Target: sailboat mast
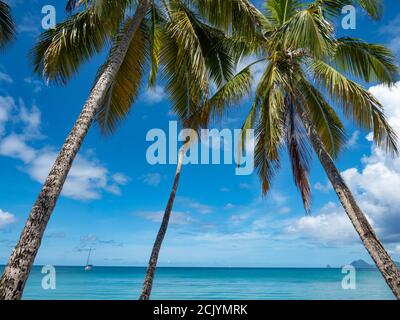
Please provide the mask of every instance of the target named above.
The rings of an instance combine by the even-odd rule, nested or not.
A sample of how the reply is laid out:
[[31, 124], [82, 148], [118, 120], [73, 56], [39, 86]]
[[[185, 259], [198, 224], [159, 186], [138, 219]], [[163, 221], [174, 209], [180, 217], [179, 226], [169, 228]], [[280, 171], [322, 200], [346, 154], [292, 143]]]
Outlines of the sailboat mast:
[[89, 261], [91, 252], [92, 249], [90, 247], [88, 257], [87, 256], [87, 261], [86, 265], [89, 265]]

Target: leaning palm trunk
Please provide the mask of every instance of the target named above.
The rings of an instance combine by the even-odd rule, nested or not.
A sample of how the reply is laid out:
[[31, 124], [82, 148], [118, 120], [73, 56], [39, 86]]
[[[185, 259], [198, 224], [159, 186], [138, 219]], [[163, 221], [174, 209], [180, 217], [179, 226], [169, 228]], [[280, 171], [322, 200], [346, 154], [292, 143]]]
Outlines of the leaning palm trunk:
[[154, 244], [146, 273], [142, 291], [139, 300], [149, 300], [152, 288], [154, 277], [158, 259], [159, 254], [164, 237], [166, 233], [170, 218], [172, 209], [174, 203], [175, 197], [179, 182], [183, 159], [185, 151], [185, 145], [179, 151], [177, 167], [172, 189], [164, 214], [162, 222], [159, 230]]
[[21, 299], [26, 281], [39, 248], [45, 229], [56, 203], [73, 162], [103, 100], [109, 87], [111, 86], [126, 54], [132, 39], [136, 31], [139, 27], [150, 5], [151, 0], [142, 0], [137, 8], [135, 15], [130, 25], [119, 46], [110, 59], [110, 61], [96, 82], [83, 109], [65, 142], [51, 170], [31, 211], [18, 243], [12, 253], [0, 281], [0, 299], [4, 300]]
[[300, 115], [305, 126], [313, 147], [320, 160], [337, 195], [353, 225], [360, 237], [364, 245], [387, 283], [398, 300], [400, 298], [400, 272], [378, 238], [362, 211], [356, 202], [350, 190], [347, 186], [329, 154], [325, 149], [319, 136], [306, 113]]

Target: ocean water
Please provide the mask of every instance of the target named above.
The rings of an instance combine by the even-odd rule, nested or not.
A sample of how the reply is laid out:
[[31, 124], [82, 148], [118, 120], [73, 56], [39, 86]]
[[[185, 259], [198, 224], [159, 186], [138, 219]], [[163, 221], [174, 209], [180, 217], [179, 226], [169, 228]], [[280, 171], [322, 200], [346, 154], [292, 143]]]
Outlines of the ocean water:
[[[300, 299], [395, 299], [378, 271], [365, 269], [357, 270], [356, 275], [356, 289], [344, 290], [342, 286], [342, 280], [345, 275], [341, 273], [341, 269], [293, 268], [166, 268], [160, 267], [157, 271], [151, 299]], [[144, 267], [96, 267], [90, 272], [85, 272], [82, 267], [56, 267], [56, 290], [43, 290], [42, 285], [42, 280], [45, 275], [41, 273], [41, 267], [35, 266], [32, 271], [24, 293], [23, 299], [138, 299], [145, 271]]]

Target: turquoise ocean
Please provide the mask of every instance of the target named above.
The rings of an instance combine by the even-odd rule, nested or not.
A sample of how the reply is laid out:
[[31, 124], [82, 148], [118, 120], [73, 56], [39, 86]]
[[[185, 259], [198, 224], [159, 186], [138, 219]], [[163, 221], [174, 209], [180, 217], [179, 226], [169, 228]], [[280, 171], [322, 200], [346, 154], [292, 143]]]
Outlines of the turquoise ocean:
[[[342, 280], [344, 276], [339, 268], [185, 268], [159, 267], [157, 271], [151, 299], [298, 299], [395, 299], [377, 270], [371, 269], [358, 269], [356, 273], [356, 289], [342, 289]], [[35, 266], [32, 271], [24, 293], [23, 299], [137, 299], [140, 291], [145, 271], [145, 267], [94, 267], [91, 272], [85, 272], [83, 267], [55, 267], [56, 275], [55, 279], [56, 289], [43, 290], [42, 285], [42, 280], [45, 275], [41, 273], [42, 267]]]

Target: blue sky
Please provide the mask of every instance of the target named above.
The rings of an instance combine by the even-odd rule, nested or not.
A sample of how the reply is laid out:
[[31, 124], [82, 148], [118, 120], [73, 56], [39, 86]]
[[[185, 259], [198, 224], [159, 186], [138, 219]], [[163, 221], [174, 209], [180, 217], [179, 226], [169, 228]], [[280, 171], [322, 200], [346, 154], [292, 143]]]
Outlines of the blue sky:
[[[190, 165], [184, 166], [171, 224], [160, 255], [160, 266], [247, 266], [268, 267], [279, 266], [298, 267], [339, 266], [359, 258], [368, 260], [368, 256], [337, 200], [320, 165], [314, 158], [311, 175], [313, 190], [313, 203], [311, 216], [305, 216], [299, 194], [293, 185], [290, 168], [285, 155], [281, 170], [275, 180], [271, 193], [264, 199], [260, 193], [260, 185], [256, 175], [238, 176], [234, 174], [235, 165]], [[81, 265], [85, 262], [88, 248], [93, 248], [93, 264], [98, 265], [146, 265], [169, 193], [175, 171], [175, 165], [149, 165], [146, 160], [146, 150], [151, 143], [146, 141], [146, 133], [153, 128], [168, 129], [168, 121], [174, 120], [163, 86], [160, 82], [156, 91], [148, 92], [145, 87], [127, 119], [113, 136], [102, 137], [96, 125], [91, 128], [48, 225], [36, 264]], [[48, 1], [11, 0], [19, 31], [18, 38], [8, 50], [0, 53], [0, 264], [5, 263], [16, 241], [53, 160], [86, 100], [97, 70], [106, 55], [106, 50], [82, 66], [79, 74], [65, 87], [47, 86], [42, 80], [33, 75], [28, 53], [41, 29], [41, 9]], [[372, 146], [367, 132], [358, 131], [347, 121], [348, 147], [336, 162], [386, 246], [396, 260], [400, 260], [400, 160], [391, 159]], [[370, 42], [384, 43], [400, 54], [400, 7], [396, 0], [386, 1], [384, 18], [378, 22], [372, 22], [358, 9], [356, 30], [338, 30], [339, 34], [363, 38]], [[396, 111], [400, 98], [400, 87], [389, 89], [370, 84], [371, 90], [385, 105], [389, 120], [396, 129], [400, 129], [400, 111]], [[249, 103], [245, 101], [216, 127], [240, 128]], [[57, 9], [57, 20], [62, 21], [64, 1], [58, 1], [53, 4]]]

